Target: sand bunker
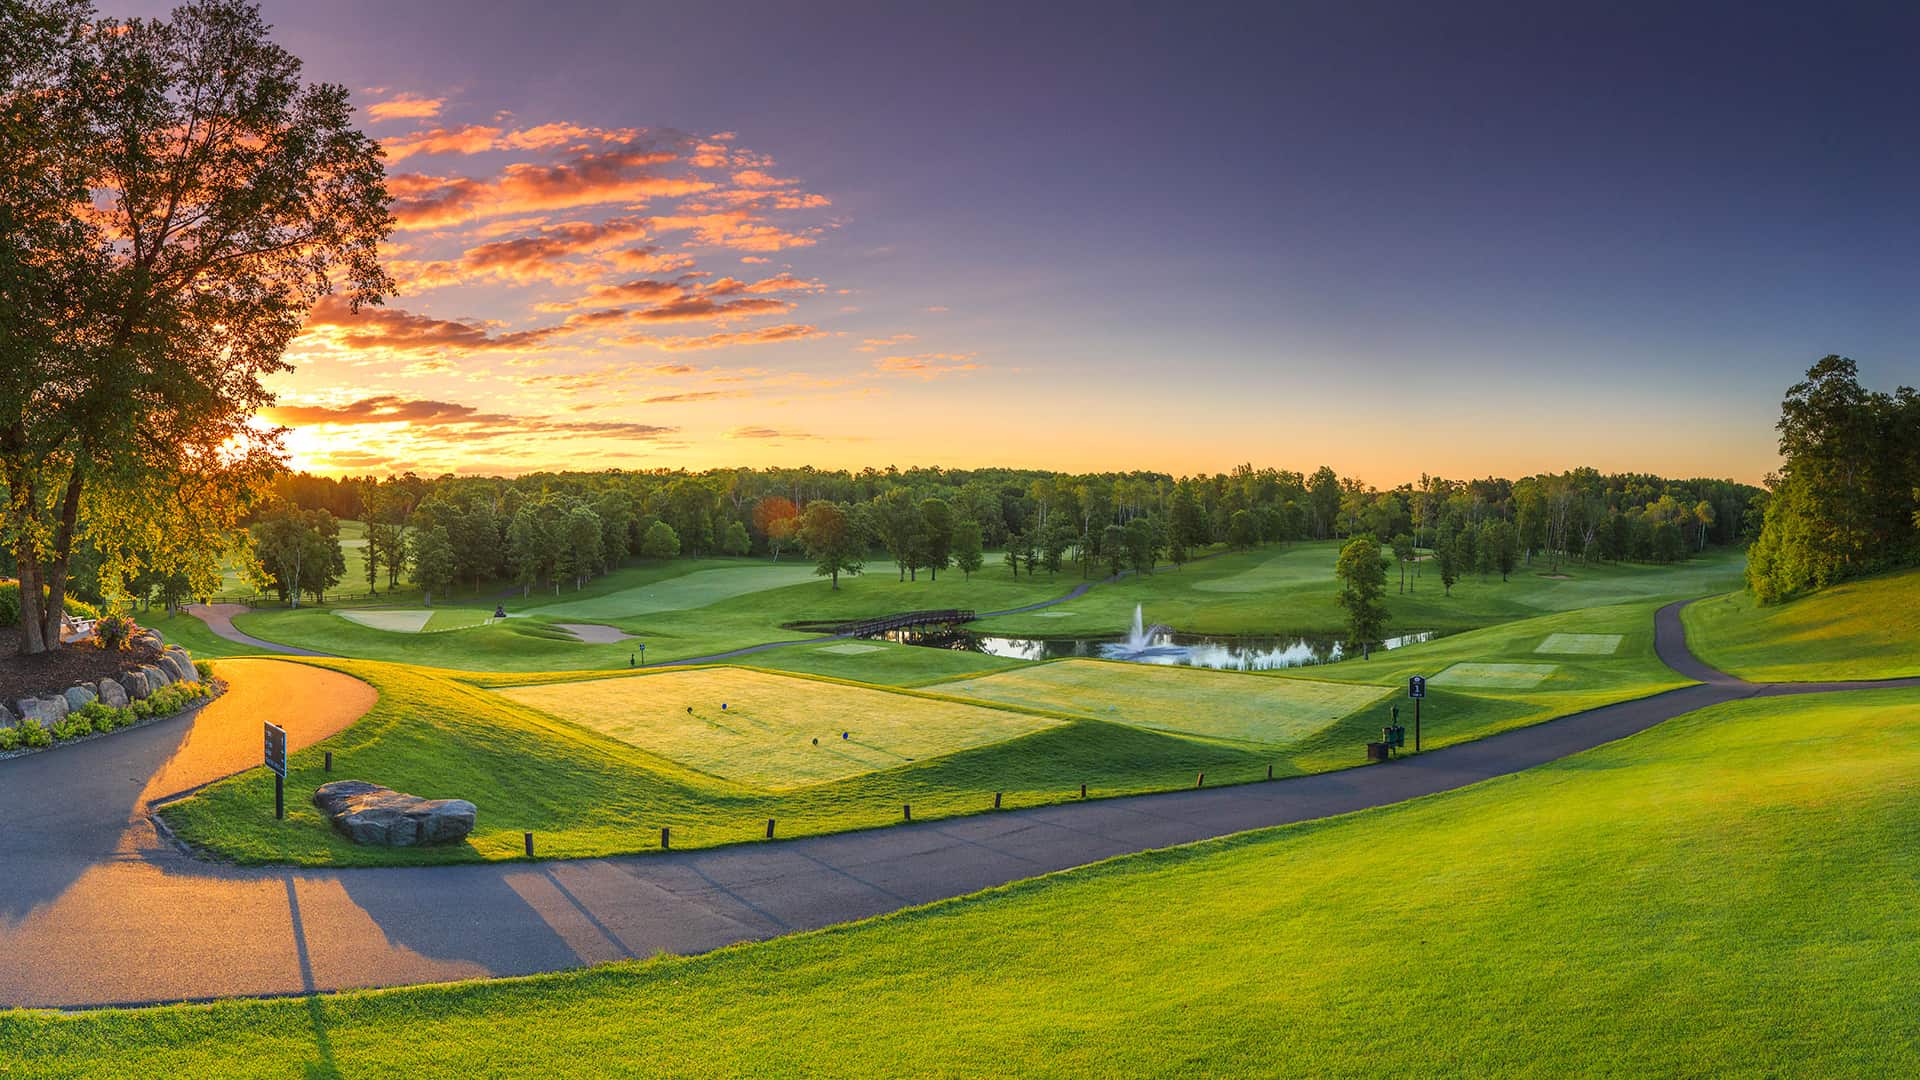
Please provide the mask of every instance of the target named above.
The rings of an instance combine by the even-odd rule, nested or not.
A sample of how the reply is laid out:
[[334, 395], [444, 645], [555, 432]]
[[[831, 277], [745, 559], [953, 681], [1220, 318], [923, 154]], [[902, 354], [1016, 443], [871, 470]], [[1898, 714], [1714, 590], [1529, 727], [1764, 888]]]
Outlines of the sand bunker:
[[614, 627], [596, 624], [558, 623], [557, 627], [567, 631], [583, 642], [595, 644], [608, 644], [630, 639], [636, 636], [628, 634]]

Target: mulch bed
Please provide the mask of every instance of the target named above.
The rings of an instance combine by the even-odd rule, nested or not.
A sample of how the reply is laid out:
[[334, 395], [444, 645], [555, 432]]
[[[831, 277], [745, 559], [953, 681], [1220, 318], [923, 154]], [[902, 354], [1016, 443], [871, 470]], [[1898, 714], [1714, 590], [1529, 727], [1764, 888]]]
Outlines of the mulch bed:
[[154, 662], [158, 651], [136, 647], [125, 651], [107, 652], [89, 643], [71, 643], [49, 653], [26, 656], [18, 655], [23, 632], [17, 627], [0, 628], [0, 701], [11, 702], [27, 696], [45, 697], [84, 682], [90, 683]]

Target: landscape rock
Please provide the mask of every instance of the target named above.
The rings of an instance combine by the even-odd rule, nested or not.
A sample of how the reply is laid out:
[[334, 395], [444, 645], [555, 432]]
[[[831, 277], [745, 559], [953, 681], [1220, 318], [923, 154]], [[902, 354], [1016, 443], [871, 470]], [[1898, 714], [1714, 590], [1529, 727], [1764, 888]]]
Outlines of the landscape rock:
[[175, 681], [173, 673], [168, 669], [156, 664], [143, 665], [139, 670], [145, 675], [150, 693]]
[[69, 712], [76, 712], [97, 700], [97, 694], [92, 688], [85, 686], [75, 686], [67, 689], [63, 694], [67, 708]]
[[15, 725], [19, 718], [10, 707], [3, 703], [0, 703], [0, 727], [10, 727]]
[[451, 799], [427, 800], [356, 779], [326, 783], [316, 790], [312, 801], [327, 815], [333, 826], [355, 843], [399, 847], [451, 842], [463, 839], [472, 831], [476, 817], [476, 805], [466, 800]]
[[135, 670], [123, 672], [118, 676], [118, 680], [126, 695], [133, 700], [141, 700], [146, 698], [150, 692], [146, 675], [143, 670]]
[[130, 699], [126, 689], [118, 682], [111, 678], [102, 678], [97, 685], [97, 692], [99, 700], [110, 707], [117, 708], [123, 708], [129, 705]]
[[23, 719], [36, 719], [44, 726], [50, 726], [65, 718], [69, 711], [66, 699], [60, 695], [46, 699], [32, 698], [21, 698], [17, 703], [17, 709]]
[[198, 676], [189, 656], [184, 650], [170, 648], [161, 655], [160, 662], [163, 666], [167, 666], [178, 681], [185, 682], [197, 681]]

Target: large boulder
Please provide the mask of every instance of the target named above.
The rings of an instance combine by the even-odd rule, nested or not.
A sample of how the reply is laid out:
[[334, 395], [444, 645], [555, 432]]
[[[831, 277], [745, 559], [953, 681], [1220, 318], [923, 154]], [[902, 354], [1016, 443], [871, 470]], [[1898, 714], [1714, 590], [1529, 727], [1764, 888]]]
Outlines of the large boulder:
[[197, 680], [197, 674], [188, 655], [182, 650], [170, 649], [162, 653], [158, 664], [169, 671], [176, 682], [192, 682]]
[[69, 712], [77, 712], [86, 706], [95, 702], [98, 696], [93, 688], [86, 686], [73, 686], [64, 691], [63, 695]]
[[150, 694], [155, 691], [175, 681], [173, 673], [165, 667], [155, 664], [142, 665], [139, 670], [144, 674]]
[[344, 780], [323, 784], [312, 798], [336, 829], [356, 843], [396, 847], [453, 842], [466, 838], [476, 821], [476, 806], [467, 800], [424, 799], [359, 780]]
[[129, 706], [130, 700], [127, 690], [113, 678], [102, 678], [97, 684], [97, 692], [99, 700], [107, 706], [115, 708], [123, 708]]
[[150, 690], [147, 677], [142, 668], [123, 672], [118, 677], [119, 684], [123, 687], [126, 696], [133, 700], [141, 700], [149, 696]]
[[36, 719], [44, 726], [50, 726], [65, 718], [69, 711], [68, 704], [64, 696], [54, 696], [46, 699], [34, 698], [22, 698], [16, 704], [17, 712], [25, 719]]

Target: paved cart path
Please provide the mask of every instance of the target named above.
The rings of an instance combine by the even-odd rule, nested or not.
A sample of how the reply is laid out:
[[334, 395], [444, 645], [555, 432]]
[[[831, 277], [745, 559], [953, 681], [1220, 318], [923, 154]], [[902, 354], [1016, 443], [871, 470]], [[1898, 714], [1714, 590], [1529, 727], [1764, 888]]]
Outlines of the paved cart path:
[[1241, 786], [1091, 801], [845, 834], [709, 850], [575, 861], [328, 870], [236, 868], [192, 860], [157, 838], [145, 815], [148, 803], [255, 761], [260, 720], [284, 721], [294, 747], [308, 745], [357, 717], [372, 703], [371, 689], [339, 673], [273, 660], [218, 661], [233, 690], [196, 714], [0, 765], [0, 1005], [62, 1007], [293, 993], [551, 971], [661, 951], [689, 953], [853, 920], [1131, 852], [1389, 804], [1507, 774], [1597, 746], [1702, 707], [1749, 696], [1920, 685], [1920, 678], [1866, 683], [1751, 685], [1705, 666], [1687, 650], [1676, 603], [1656, 615], [1658, 655], [1698, 685], [1590, 711], [1382, 765]]

